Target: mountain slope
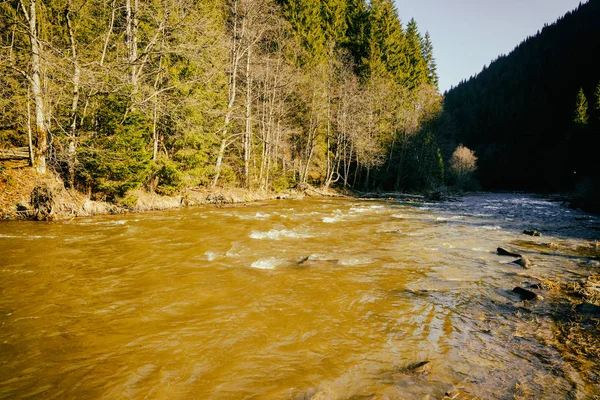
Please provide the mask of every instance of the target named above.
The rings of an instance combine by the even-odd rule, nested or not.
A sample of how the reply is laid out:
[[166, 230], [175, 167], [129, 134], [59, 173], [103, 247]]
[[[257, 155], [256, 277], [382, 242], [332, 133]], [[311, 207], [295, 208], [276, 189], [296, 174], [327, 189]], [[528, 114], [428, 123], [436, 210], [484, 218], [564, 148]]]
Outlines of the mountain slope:
[[[482, 184], [489, 189], [560, 190], [570, 189], [582, 176], [597, 177], [594, 150], [598, 148], [598, 110], [594, 110], [594, 93], [600, 79], [600, 66], [595, 60], [600, 52], [600, 0], [592, 0], [566, 15], [534, 36], [525, 40], [508, 55], [500, 57], [474, 77], [447, 92], [445, 98], [445, 128], [437, 133], [446, 141], [455, 144], [462, 143], [475, 150], [479, 160], [479, 176]], [[573, 122], [576, 97], [581, 87], [585, 91], [589, 105], [590, 121], [587, 126], [576, 126]]]

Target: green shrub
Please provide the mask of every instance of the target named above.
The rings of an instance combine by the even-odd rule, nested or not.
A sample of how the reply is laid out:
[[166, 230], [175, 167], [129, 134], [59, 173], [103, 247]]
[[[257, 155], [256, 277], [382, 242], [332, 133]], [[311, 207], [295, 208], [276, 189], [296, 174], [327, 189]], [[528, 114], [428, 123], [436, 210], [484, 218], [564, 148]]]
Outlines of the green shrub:
[[124, 196], [127, 191], [138, 188], [146, 179], [150, 168], [150, 154], [146, 147], [149, 142], [150, 132], [150, 124], [140, 112], [129, 112], [128, 116], [123, 120], [126, 105], [126, 101], [116, 96], [108, 96], [105, 104], [98, 116], [96, 125], [98, 129], [94, 134], [88, 137], [84, 137], [78, 151], [78, 164], [76, 170], [76, 176], [78, 183], [83, 183], [94, 194], [99, 194], [111, 201]]
[[287, 174], [280, 173], [273, 181], [271, 185], [273, 190], [277, 193], [278, 192], [285, 191], [296, 186], [297, 183], [293, 171], [290, 171], [289, 170]]
[[139, 198], [139, 196], [131, 194], [127, 194], [122, 198], [117, 199], [118, 204], [126, 208], [130, 209], [134, 209], [136, 205]]
[[156, 181], [156, 186], [154, 189], [157, 193], [165, 195], [173, 195], [179, 192], [184, 186], [184, 178], [182, 173], [178, 168], [176, 163], [166, 158], [160, 158], [153, 166], [153, 170], [151, 175]]

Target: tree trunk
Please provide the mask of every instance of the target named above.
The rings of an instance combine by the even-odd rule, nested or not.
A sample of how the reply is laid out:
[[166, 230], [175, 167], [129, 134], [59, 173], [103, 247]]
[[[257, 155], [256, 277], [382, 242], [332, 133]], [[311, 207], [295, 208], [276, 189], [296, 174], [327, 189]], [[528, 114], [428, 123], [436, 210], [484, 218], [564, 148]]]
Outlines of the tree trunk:
[[69, 171], [69, 184], [71, 188], [74, 188], [75, 173], [76, 153], [77, 121], [77, 117], [78, 103], [80, 95], [80, 84], [81, 70], [77, 60], [77, 51], [76, 42], [70, 19], [70, 13], [72, 5], [71, 0], [69, 0], [67, 4], [66, 15], [65, 14], [71, 50], [71, 54], [73, 67], [73, 77], [72, 81], [73, 87], [73, 95], [71, 109], [71, 122], [69, 136], [68, 158], [67, 162]]
[[111, 17], [109, 25], [108, 31], [105, 38], [101, 57], [99, 64], [101, 66], [103, 66], [106, 55], [107, 50], [114, 25], [116, 10], [117, 9], [116, 4], [116, 0], [113, 0], [111, 6]]
[[244, 167], [245, 187], [250, 190], [250, 176], [249, 165], [251, 153], [251, 115], [252, 93], [252, 78], [250, 72], [251, 63], [252, 47], [250, 46], [247, 51], [246, 74], [246, 105], [245, 122], [244, 143], [243, 147], [244, 153]]
[[238, 42], [238, 22], [237, 1], [233, 1], [233, 13], [234, 19], [233, 24], [231, 55], [231, 71], [228, 80], [228, 101], [223, 130], [221, 143], [217, 157], [217, 160], [215, 166], [215, 175], [212, 182], [212, 187], [216, 187], [220, 176], [224, 155], [227, 145], [228, 137], [227, 137], [236, 97], [237, 89], [237, 75], [240, 58], [240, 50]]
[[30, 90], [28, 86], [27, 101], [27, 118], [28, 138], [28, 142], [29, 156], [30, 166], [33, 167], [35, 163], [35, 159], [34, 152], [32, 136], [31, 122], [31, 118], [30, 95]]
[[22, 1], [21, 2], [22, 7], [29, 24], [29, 31], [31, 51], [31, 63], [32, 71], [30, 84], [35, 106], [35, 118], [38, 143], [37, 155], [35, 164], [37, 171], [41, 174], [46, 174], [46, 158], [48, 150], [48, 135], [41, 82], [41, 66], [40, 47], [38, 38], [37, 27], [36, 0], [31, 0], [29, 14]]
[[125, 9], [126, 7], [126, 45], [128, 52], [128, 59], [130, 70], [130, 82], [132, 86], [132, 93], [136, 93], [138, 84], [137, 79], [137, 52], [138, 30], [138, 20], [139, 0], [133, 0], [133, 6], [132, 4], [132, 0], [126, 0]]
[[159, 59], [158, 69], [159, 71], [156, 75], [155, 81], [153, 86], [155, 95], [153, 101], [153, 126], [152, 130], [153, 144], [153, 161], [157, 161], [158, 154], [159, 140], [159, 136], [157, 127], [158, 113], [158, 100], [159, 95], [158, 92], [158, 88], [160, 77], [160, 71], [162, 63], [162, 55]]

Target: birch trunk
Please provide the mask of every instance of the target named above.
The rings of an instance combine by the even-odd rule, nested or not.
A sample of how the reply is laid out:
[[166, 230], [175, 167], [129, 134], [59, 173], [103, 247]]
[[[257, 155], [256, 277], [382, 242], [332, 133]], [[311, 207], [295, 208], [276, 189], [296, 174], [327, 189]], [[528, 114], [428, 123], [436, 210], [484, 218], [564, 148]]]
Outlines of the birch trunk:
[[244, 167], [245, 185], [247, 189], [250, 189], [250, 176], [249, 165], [251, 153], [251, 119], [252, 87], [252, 78], [250, 73], [251, 63], [252, 47], [250, 46], [247, 51], [246, 74], [246, 108], [245, 121], [244, 144], [243, 148], [244, 152]]
[[37, 139], [37, 156], [35, 159], [35, 165], [39, 174], [46, 174], [46, 160], [48, 149], [48, 133], [46, 123], [46, 117], [44, 107], [43, 94], [41, 82], [41, 66], [40, 47], [37, 29], [36, 0], [31, 0], [29, 12], [27, 10], [22, 0], [21, 5], [29, 25], [29, 31], [31, 51], [31, 77], [30, 84], [35, 106], [35, 118]]

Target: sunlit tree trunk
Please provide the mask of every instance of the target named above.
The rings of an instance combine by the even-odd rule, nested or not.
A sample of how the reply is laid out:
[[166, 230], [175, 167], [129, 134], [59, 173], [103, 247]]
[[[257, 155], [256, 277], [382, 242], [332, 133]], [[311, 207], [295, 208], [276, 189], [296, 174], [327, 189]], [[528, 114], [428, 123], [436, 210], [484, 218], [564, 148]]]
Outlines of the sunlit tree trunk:
[[77, 115], [80, 92], [80, 87], [81, 69], [78, 62], [76, 41], [73, 30], [71, 20], [71, 15], [72, 1], [68, 0], [67, 7], [65, 14], [71, 52], [71, 60], [73, 67], [73, 76], [72, 80], [73, 90], [71, 109], [71, 122], [69, 132], [68, 155], [68, 173], [69, 184], [71, 188], [74, 188], [76, 153], [77, 123]]
[[30, 85], [35, 107], [35, 119], [37, 139], [37, 157], [35, 157], [35, 164], [37, 171], [41, 174], [46, 174], [46, 160], [48, 149], [48, 131], [46, 123], [47, 119], [45, 114], [44, 101], [41, 80], [41, 63], [40, 46], [37, 28], [36, 0], [30, 0], [28, 12], [23, 0], [21, 0], [20, 4], [28, 22], [31, 58], [31, 70]]
[[250, 46], [247, 51], [246, 74], [246, 93], [245, 116], [245, 125], [243, 153], [244, 153], [244, 175], [246, 188], [250, 188], [250, 174], [251, 140], [252, 131], [251, 131], [252, 93], [251, 59], [252, 53], [252, 46]]

